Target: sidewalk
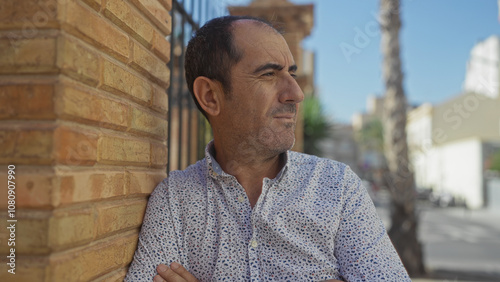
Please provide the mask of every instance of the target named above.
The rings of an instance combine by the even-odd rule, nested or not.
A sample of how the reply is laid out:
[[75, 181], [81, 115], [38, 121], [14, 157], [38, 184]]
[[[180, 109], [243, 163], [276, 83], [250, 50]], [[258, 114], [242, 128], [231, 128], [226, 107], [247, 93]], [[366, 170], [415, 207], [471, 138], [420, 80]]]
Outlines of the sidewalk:
[[[489, 209], [487, 208], [475, 210], [468, 210], [464, 208], [448, 208], [443, 211], [451, 216], [462, 218], [465, 218], [490, 227], [490, 228], [494, 228], [500, 231], [500, 209]], [[498, 224], [491, 224], [496, 223]]]
[[[442, 281], [500, 281], [500, 211], [487, 209], [471, 210], [456, 207], [444, 208], [437, 208], [426, 202], [420, 202], [417, 206], [417, 213], [419, 217], [419, 239], [423, 246], [425, 264], [428, 276], [411, 280], [421, 282]], [[373, 198], [379, 216], [388, 230], [390, 226], [389, 194], [383, 191]]]

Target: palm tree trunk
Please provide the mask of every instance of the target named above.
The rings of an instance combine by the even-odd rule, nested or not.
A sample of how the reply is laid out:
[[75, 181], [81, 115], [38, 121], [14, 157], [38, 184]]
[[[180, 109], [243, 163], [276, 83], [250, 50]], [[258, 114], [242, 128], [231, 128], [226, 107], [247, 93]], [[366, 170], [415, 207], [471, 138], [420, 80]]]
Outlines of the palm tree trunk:
[[382, 50], [384, 58], [383, 63], [383, 73], [386, 89], [384, 107], [384, 150], [387, 163], [387, 171], [385, 179], [391, 193], [392, 206], [391, 213], [392, 224], [388, 233], [407, 270], [412, 277], [424, 274], [424, 269], [421, 245], [417, 237], [417, 228], [418, 222], [415, 212], [415, 194], [413, 174], [410, 169], [408, 155], [408, 148], [406, 136], [406, 112], [407, 104], [402, 83], [403, 77], [400, 58], [399, 31], [401, 25], [399, 11], [399, 0], [380, 0], [380, 23], [382, 35], [381, 40]]

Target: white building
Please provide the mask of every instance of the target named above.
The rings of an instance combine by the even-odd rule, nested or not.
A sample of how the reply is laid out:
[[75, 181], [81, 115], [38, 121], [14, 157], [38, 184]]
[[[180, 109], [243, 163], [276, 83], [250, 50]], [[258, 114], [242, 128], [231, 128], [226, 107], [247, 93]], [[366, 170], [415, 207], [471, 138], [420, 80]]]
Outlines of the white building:
[[410, 157], [415, 173], [415, 179], [417, 187], [431, 188], [438, 193], [449, 193], [457, 199], [464, 201], [469, 208], [479, 208], [485, 206], [491, 193], [488, 189], [488, 185], [485, 173], [488, 169], [488, 158], [500, 148], [500, 89], [498, 85], [500, 70], [499, 60], [500, 56], [500, 38], [492, 36], [476, 45], [471, 52], [471, 57], [467, 65], [467, 70], [463, 93], [441, 104], [435, 106], [425, 104], [409, 112], [407, 124], [407, 133], [410, 152]]
[[494, 35], [478, 43], [472, 48], [469, 60], [467, 64], [467, 70], [463, 88], [465, 92], [471, 92], [480, 93], [488, 96], [494, 98], [499, 96], [500, 88], [499, 84], [500, 78], [500, 37]]

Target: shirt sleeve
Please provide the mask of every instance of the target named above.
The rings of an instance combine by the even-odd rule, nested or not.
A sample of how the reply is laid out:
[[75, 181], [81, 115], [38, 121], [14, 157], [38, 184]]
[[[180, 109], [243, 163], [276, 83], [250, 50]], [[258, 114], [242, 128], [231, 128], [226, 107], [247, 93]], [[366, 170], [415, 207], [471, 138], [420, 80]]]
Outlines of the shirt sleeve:
[[378, 281], [382, 280], [391, 281], [411, 281], [401, 261], [388, 236], [384, 226], [377, 214], [374, 205], [360, 179], [349, 167], [346, 167], [343, 183], [343, 209], [338, 231], [335, 240], [334, 256], [338, 259], [340, 266], [340, 272], [345, 281]]
[[153, 281], [153, 277], [157, 274], [156, 267], [160, 264], [164, 264], [168, 265], [174, 261], [179, 261], [179, 247], [169, 203], [167, 186], [165, 180], [156, 187], [149, 199], [142, 227], [139, 236], [138, 245], [126, 277], [124, 281]]

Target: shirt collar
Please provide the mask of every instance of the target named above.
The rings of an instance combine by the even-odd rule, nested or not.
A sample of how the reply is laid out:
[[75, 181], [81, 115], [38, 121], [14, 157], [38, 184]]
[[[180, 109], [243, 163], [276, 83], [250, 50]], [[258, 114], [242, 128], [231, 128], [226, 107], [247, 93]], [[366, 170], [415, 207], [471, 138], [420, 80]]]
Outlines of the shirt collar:
[[[214, 156], [215, 151], [214, 142], [212, 139], [207, 145], [205, 149], [205, 156], [209, 173], [213, 178], [220, 176], [232, 176], [224, 171], [223, 170], [216, 160]], [[281, 155], [285, 160], [285, 164], [277, 175], [272, 181], [281, 181], [289, 167], [289, 152], [288, 150]]]

